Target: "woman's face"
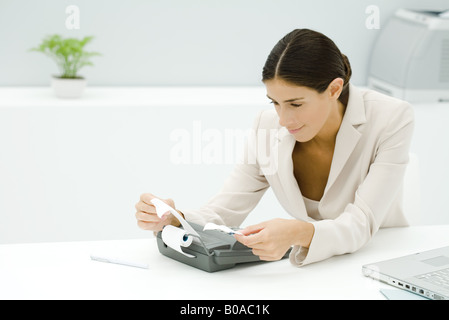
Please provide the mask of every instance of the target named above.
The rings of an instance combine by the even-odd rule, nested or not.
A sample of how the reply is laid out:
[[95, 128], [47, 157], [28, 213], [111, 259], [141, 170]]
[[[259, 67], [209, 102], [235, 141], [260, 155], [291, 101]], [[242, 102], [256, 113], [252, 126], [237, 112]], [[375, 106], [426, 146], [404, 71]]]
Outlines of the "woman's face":
[[306, 142], [311, 140], [320, 134], [326, 135], [334, 126], [326, 126], [338, 120], [334, 111], [337, 111], [336, 102], [339, 95], [339, 91], [337, 97], [331, 94], [331, 84], [326, 91], [321, 94], [311, 88], [290, 84], [282, 80], [273, 79], [265, 81], [265, 85], [267, 90], [267, 97], [272, 100], [278, 115], [280, 125], [287, 128], [289, 132], [293, 135], [298, 142]]

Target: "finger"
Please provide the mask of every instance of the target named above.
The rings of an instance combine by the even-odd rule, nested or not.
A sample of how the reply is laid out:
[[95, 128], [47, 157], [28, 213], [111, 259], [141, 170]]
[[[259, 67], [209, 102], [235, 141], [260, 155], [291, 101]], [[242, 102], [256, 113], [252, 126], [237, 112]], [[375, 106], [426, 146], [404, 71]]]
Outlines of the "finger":
[[255, 234], [259, 232], [266, 227], [265, 226], [263, 223], [258, 224], [249, 226], [248, 226], [242, 230], [238, 230], [242, 233], [247, 236], [248, 235]]
[[252, 251], [253, 254], [258, 256], [260, 257], [264, 257], [268, 256], [267, 252], [265, 250], [261, 249], [257, 249], [253, 248]]
[[[161, 199], [157, 197], [150, 193], [145, 193], [140, 196], [140, 201], [137, 205], [136, 203], [136, 209], [150, 213], [156, 213], [157, 215], [157, 211], [155, 207], [152, 203], [151, 200], [156, 199], [154, 198], [159, 199], [161, 200], [173, 208], [175, 208], [175, 205], [173, 199], [167, 198], [169, 199]], [[168, 211], [163, 214], [163, 215], [167, 215]], [[139, 206], [138, 208], [137, 206], [138, 204]], [[145, 207], [148, 206], [150, 207]]]
[[140, 199], [142, 202], [147, 204], [148, 205], [152, 205], [151, 200], [155, 198], [157, 198], [157, 197], [150, 193], [143, 193], [145, 194], [141, 194]]
[[270, 250], [260, 249], [253, 249], [252, 251], [254, 255], [255, 255], [259, 256], [260, 260], [267, 261], [276, 261], [281, 259], [283, 255], [281, 256], [280, 256], [274, 252], [268, 251]]
[[152, 205], [149, 205], [143, 202], [144, 201], [139, 201], [135, 206], [136, 210], [151, 214], [157, 214], [157, 212], [155, 206], [151, 204]]
[[145, 222], [149, 222], [158, 223], [162, 221], [161, 217], [160, 219], [156, 214], [149, 214], [144, 212], [138, 211], [137, 211], [135, 215], [137, 220]]
[[247, 246], [251, 248], [260, 247], [262, 244], [263, 246], [263, 234], [260, 233], [262, 232], [259, 232], [255, 234], [245, 235], [241, 236], [243, 235], [234, 234], [234, 236], [236, 239], [238, 241]]
[[260, 260], [267, 261], [275, 261], [280, 260], [275, 257], [269, 256], [265, 256], [261, 255], [259, 256]]
[[259, 256], [260, 260], [267, 261], [271, 261], [278, 260], [271, 254], [265, 250], [261, 249], [253, 249], [252, 251], [254, 255]]
[[175, 208], [174, 200], [170, 198], [166, 198], [168, 199], [160, 199], [163, 201], [167, 204], [173, 208]]
[[137, 223], [138, 227], [144, 230], [159, 231], [163, 228], [162, 227], [160, 223], [147, 222], [138, 220]]

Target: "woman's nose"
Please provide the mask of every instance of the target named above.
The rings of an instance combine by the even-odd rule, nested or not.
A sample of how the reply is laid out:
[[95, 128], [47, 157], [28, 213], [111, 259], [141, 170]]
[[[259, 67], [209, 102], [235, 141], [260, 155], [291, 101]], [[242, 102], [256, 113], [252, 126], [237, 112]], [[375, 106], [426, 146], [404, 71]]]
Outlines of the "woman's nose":
[[284, 108], [282, 107], [278, 109], [279, 123], [281, 126], [289, 128], [293, 128], [292, 127], [294, 123], [294, 119], [290, 112]]

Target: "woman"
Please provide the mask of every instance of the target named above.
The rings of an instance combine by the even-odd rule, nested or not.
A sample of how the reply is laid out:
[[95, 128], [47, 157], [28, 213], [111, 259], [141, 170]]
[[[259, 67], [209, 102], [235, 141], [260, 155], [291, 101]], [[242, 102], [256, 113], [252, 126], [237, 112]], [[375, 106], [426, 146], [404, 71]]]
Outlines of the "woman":
[[[249, 247], [263, 260], [279, 260], [291, 247], [290, 260], [296, 267], [323, 260], [332, 256], [356, 251], [368, 242], [380, 227], [408, 225], [401, 208], [401, 191], [409, 154], [409, 147], [413, 130], [413, 113], [410, 104], [369, 90], [360, 90], [350, 84], [351, 68], [347, 57], [341, 53], [332, 40], [320, 33], [306, 29], [299, 29], [291, 32], [278, 42], [269, 55], [263, 70], [263, 82], [275, 110], [263, 111], [255, 121], [254, 130], [255, 139], [249, 139], [245, 161], [237, 165], [220, 192], [200, 209], [182, 212], [187, 220], [202, 224], [209, 222], [234, 226], [240, 225], [251, 210], [255, 207], [267, 188], [271, 187], [280, 203], [293, 219], [275, 219], [241, 229], [243, 236], [235, 235], [236, 239]], [[179, 225], [179, 221], [171, 215], [159, 219], [150, 201], [155, 196], [144, 193], [136, 206], [138, 224], [141, 228], [156, 231], [168, 224]], [[173, 201], [168, 199], [167, 203], [174, 207]]]

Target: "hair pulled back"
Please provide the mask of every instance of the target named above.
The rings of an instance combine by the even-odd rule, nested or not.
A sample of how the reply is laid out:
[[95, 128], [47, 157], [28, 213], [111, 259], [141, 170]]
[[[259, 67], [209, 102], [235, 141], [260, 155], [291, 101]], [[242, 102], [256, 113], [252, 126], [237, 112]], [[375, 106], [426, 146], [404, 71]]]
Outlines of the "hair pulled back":
[[262, 77], [262, 81], [274, 79], [281, 79], [287, 82], [300, 86], [310, 87], [320, 93], [324, 92], [332, 81], [338, 77], [344, 80], [343, 91], [338, 99], [346, 106], [349, 95], [349, 83], [352, 73], [351, 67], [348, 58], [343, 54], [340, 51], [333, 41], [323, 34], [309, 29], [296, 29], [283, 37], [274, 47], [270, 53], [263, 68]]

